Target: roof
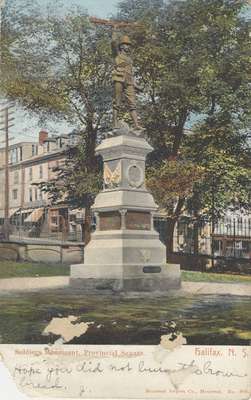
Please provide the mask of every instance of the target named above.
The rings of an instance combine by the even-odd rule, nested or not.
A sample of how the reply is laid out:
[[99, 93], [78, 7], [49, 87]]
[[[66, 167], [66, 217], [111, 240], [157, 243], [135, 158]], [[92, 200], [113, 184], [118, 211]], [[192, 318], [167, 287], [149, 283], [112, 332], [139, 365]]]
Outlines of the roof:
[[[16, 168], [21, 165], [26, 166], [37, 164], [45, 161], [52, 160], [64, 157], [65, 153], [65, 149], [60, 148], [62, 149], [57, 149], [53, 151], [51, 151], [47, 153], [37, 154], [39, 155], [34, 156], [18, 162], [14, 164], [9, 164], [9, 168], [13, 169]], [[0, 171], [3, 171], [5, 167], [3, 165], [1, 166], [0, 167]]]
[[[9, 149], [15, 148], [16, 147], [20, 147], [22, 145], [29, 144], [34, 145], [35, 143], [35, 145], [39, 143], [37, 142], [27, 142], [21, 141], [23, 142], [14, 143], [16, 144], [9, 145]], [[5, 152], [5, 145], [4, 147], [0, 147], [0, 151], [4, 150]]]

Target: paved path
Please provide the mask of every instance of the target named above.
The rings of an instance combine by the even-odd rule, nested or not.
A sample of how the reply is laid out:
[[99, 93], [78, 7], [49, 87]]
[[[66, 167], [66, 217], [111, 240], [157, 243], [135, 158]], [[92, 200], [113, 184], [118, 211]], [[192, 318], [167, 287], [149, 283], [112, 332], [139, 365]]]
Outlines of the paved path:
[[17, 291], [27, 291], [43, 289], [48, 289], [66, 287], [69, 285], [69, 276], [54, 276], [52, 277], [28, 277], [16, 278], [0, 279], [0, 295], [2, 292]]
[[[16, 278], [0, 279], [0, 294], [6, 292], [23, 292], [44, 289], [63, 288], [67, 288], [69, 285], [69, 276], [56, 276], [54, 277], [32, 277]], [[193, 294], [207, 294], [228, 295], [247, 296], [251, 296], [251, 284], [241, 283], [225, 283], [203, 282], [188, 282], [184, 281], [186, 282], [182, 282], [182, 286], [181, 290], [177, 294], [181, 295], [186, 293]]]
[[188, 282], [184, 281], [186, 282], [182, 282], [182, 291], [193, 294], [215, 294], [228, 295], [247, 296], [251, 296], [251, 284], [241, 283], [226, 283], [204, 282]]

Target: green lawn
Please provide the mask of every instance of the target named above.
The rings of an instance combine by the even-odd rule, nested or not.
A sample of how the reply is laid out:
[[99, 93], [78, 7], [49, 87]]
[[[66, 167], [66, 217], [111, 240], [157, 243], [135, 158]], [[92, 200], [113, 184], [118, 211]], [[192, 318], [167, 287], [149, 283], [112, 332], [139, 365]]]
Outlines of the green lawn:
[[70, 267], [65, 265], [55, 264], [55, 265], [43, 263], [22, 262], [6, 261], [0, 261], [0, 279], [6, 278], [21, 277], [25, 277], [48, 276], [58, 276], [69, 275], [70, 271]]
[[[4, 261], [0, 261], [0, 279], [6, 278], [19, 277], [51, 276], [66, 276], [70, 274], [70, 267], [66, 265], [57, 264], [53, 264], [25, 262]], [[182, 271], [182, 277], [181, 275], [183, 281], [200, 282], [211, 282], [234, 283], [251, 283], [251, 276], [239, 275], [220, 274], [212, 273], [207, 273], [188, 271]]]
[[182, 280], [184, 281], [197, 282], [209, 282], [230, 283], [251, 283], [251, 276], [249, 275], [232, 275], [228, 274], [210, 273], [195, 272], [191, 271], [182, 271]]
[[[170, 321], [175, 322], [177, 332], [182, 332], [189, 345], [249, 345], [251, 338], [250, 334], [251, 314], [251, 297], [246, 296], [194, 295], [178, 296], [174, 295], [160, 298], [146, 298], [124, 299], [114, 295], [107, 296], [86, 294], [79, 290], [64, 288], [31, 293], [29, 292], [0, 296], [0, 336], [2, 343], [15, 343], [44, 344], [53, 343], [57, 337], [42, 335], [43, 330], [54, 317], [66, 317], [73, 314], [78, 317], [80, 322], [93, 322], [85, 335], [73, 340], [70, 344], [115, 344], [152, 345], [159, 344], [161, 335], [170, 333]], [[50, 265], [43, 263], [19, 263], [8, 261], [0, 261], [0, 278], [38, 276], [69, 275], [69, 267], [64, 265]], [[182, 271], [182, 279], [188, 281], [251, 283], [251, 276], [228, 275]]]
[[[93, 295], [84, 293], [80, 290], [73, 290], [65, 288], [63, 289], [12, 294], [11, 296], [0, 296], [0, 335], [2, 343], [43, 344], [53, 343], [59, 337], [54, 335], [43, 336], [42, 332], [52, 319], [66, 317], [73, 315], [78, 317], [78, 322], [93, 322], [87, 332], [79, 338], [74, 340], [69, 344], [97, 344], [102, 345], [107, 344], [156, 345], [160, 344], [160, 337], [173, 331], [182, 332], [189, 345], [249, 345], [251, 338], [251, 297], [246, 296], [194, 295], [178, 296], [174, 295], [166, 297], [154, 298], [138, 298], [124, 299], [115, 295]], [[171, 321], [176, 324], [176, 328], [170, 328]]]

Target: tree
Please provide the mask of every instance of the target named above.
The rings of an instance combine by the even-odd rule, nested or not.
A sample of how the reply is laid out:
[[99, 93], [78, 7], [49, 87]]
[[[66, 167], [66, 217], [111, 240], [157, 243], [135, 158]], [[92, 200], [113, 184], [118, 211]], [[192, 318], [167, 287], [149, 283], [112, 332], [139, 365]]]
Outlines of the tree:
[[71, 204], [76, 202], [86, 207], [86, 226], [89, 227], [89, 217], [93, 196], [98, 187], [100, 166], [95, 155], [96, 142], [101, 138], [100, 130], [102, 126], [106, 125], [111, 107], [111, 65], [109, 41], [107, 30], [95, 27], [90, 24], [87, 14], [80, 8], [73, 9], [65, 14], [60, 13], [60, 4], [54, 7], [50, 6], [46, 12], [40, 8], [37, 3], [27, 0], [23, 5], [16, 1], [10, 1], [6, 4], [4, 19], [3, 63], [1, 85], [2, 90], [6, 96], [19, 102], [27, 111], [37, 113], [42, 120], [47, 119], [63, 120], [77, 127], [81, 132], [81, 145], [74, 151], [67, 154], [68, 160], [65, 167], [59, 171], [58, 180], [51, 181], [47, 187], [53, 197], [59, 200], [66, 187], [69, 193], [65, 199]]
[[[167, 239], [166, 243], [167, 249], [167, 253], [171, 252], [173, 244], [173, 233], [174, 227], [181, 213], [183, 204], [185, 200], [192, 196], [193, 192], [193, 188], [196, 182], [198, 183], [202, 180], [205, 173], [204, 168], [197, 166], [191, 162], [186, 162], [174, 160], [170, 161], [165, 160], [161, 162], [158, 167], [154, 166], [148, 169], [147, 178], [147, 183], [161, 209], [164, 209], [172, 217], [168, 217], [167, 231], [166, 233]], [[158, 176], [156, 176], [156, 171], [158, 171]]]
[[[149, 137], [155, 149], [149, 160], [150, 165], [154, 161], [155, 170], [151, 169], [149, 187], [157, 188], [160, 170], [167, 170], [167, 161], [173, 169], [173, 160], [177, 161], [175, 179], [177, 183], [177, 190], [172, 200], [172, 208], [169, 200], [164, 207], [169, 217], [168, 236], [168, 252], [172, 251], [172, 239], [175, 222], [180, 214], [187, 206], [187, 198], [183, 192], [183, 181], [185, 165], [189, 168], [193, 165], [189, 179], [191, 188], [198, 185], [197, 177], [193, 180], [193, 169], [201, 167], [211, 170], [210, 164], [200, 162], [200, 151], [197, 146], [197, 153], [191, 158], [188, 153], [193, 150], [194, 142], [187, 140], [186, 129], [188, 124], [192, 125], [192, 120], [203, 119], [200, 132], [206, 127], [210, 127], [210, 122], [214, 116], [221, 122], [222, 134], [219, 138], [217, 129], [210, 129], [209, 137], [215, 141], [214, 151], [216, 160], [222, 146], [235, 146], [235, 153], [242, 152], [242, 147], [224, 132], [224, 126], [235, 124], [237, 137], [247, 125], [247, 119], [250, 114], [250, 93], [248, 87], [249, 75], [248, 48], [248, 24], [241, 16], [241, 11], [246, 2], [229, 0], [199, 0], [171, 1], [167, 4], [156, 0], [140, 0], [134, 3], [125, 0], [120, 3], [120, 15], [126, 20], [138, 20], [142, 23], [133, 35], [136, 45], [135, 53], [138, 76], [143, 82], [145, 96], [142, 100], [141, 113]], [[164, 190], [172, 192], [172, 184], [166, 173], [167, 184]], [[237, 181], [229, 171], [229, 179], [233, 178], [232, 187]], [[159, 196], [163, 207], [165, 196]], [[236, 158], [236, 170], [240, 160]], [[178, 167], [181, 161], [184, 168]], [[204, 195], [200, 200], [207, 201]], [[207, 157], [208, 163], [211, 157]], [[202, 207], [206, 208], [206, 202]], [[226, 162], [231, 160], [227, 157]]]
[[215, 116], [202, 124], [198, 125], [193, 135], [188, 138], [189, 146], [191, 150], [187, 156], [192, 160], [196, 160], [197, 165], [200, 165], [205, 171], [203, 179], [193, 187], [193, 196], [189, 199], [188, 208], [192, 214], [195, 212], [198, 217], [212, 214], [211, 210], [213, 209], [215, 219], [220, 218], [228, 208], [232, 207], [238, 203], [238, 208], [246, 208], [250, 207], [250, 187], [251, 183], [250, 154], [250, 149], [247, 145], [247, 137], [244, 132], [240, 133], [236, 125], [232, 125]]
[[[186, 129], [190, 121], [202, 118], [208, 128], [215, 115], [223, 128], [225, 124], [238, 125], [238, 133], [244, 129], [250, 108], [250, 96], [248, 88], [249, 61], [248, 56], [248, 24], [240, 15], [245, 0], [191, 0], [181, 1], [173, 0], [167, 3], [161, 0], [124, 0], [119, 3], [118, 19], [141, 22], [137, 28], [124, 30], [132, 36], [137, 79], [143, 84], [144, 90], [140, 105], [141, 117], [149, 139], [155, 148], [147, 162], [154, 167], [150, 171], [150, 180], [157, 187], [160, 168], [167, 179], [165, 171], [177, 169], [173, 176], [178, 184], [172, 200], [162, 205], [168, 213], [170, 224], [168, 229], [169, 241], [168, 251], [172, 251], [173, 223], [185, 208], [193, 186], [200, 181], [198, 171], [208, 166], [200, 163], [200, 152], [190, 159], [189, 154], [195, 144], [187, 140]], [[13, 38], [11, 46], [6, 47], [3, 88], [11, 98], [18, 99], [28, 109], [47, 117], [64, 118], [75, 124], [79, 123], [83, 134], [84, 166], [87, 175], [98, 170], [98, 163], [94, 153], [95, 145], [100, 139], [99, 131], [106, 122], [111, 108], [111, 85], [109, 80], [111, 63], [109, 32], [105, 29], [92, 27], [85, 12], [78, 9], [63, 16], [58, 13], [45, 15], [30, 2], [15, 14], [15, 2], [9, 3], [5, 17], [6, 32], [10, 32], [9, 37]], [[217, 140], [218, 130], [210, 129], [210, 135], [215, 141], [214, 151], [219, 152], [223, 142]], [[189, 180], [189, 192], [183, 193], [184, 172]], [[226, 145], [230, 139], [223, 131], [221, 139]], [[173, 185], [168, 177], [167, 192]], [[237, 149], [239, 142], [233, 142]]]
[[83, 225], [83, 239], [85, 243], [88, 243], [90, 239], [91, 227], [91, 213], [90, 208], [94, 201], [95, 197], [102, 187], [102, 163], [99, 158], [95, 159], [97, 165], [95, 169], [89, 170], [86, 162], [85, 133], [84, 131], [82, 136], [80, 132], [80, 140], [79, 144], [69, 147], [65, 151], [65, 161], [53, 169], [54, 177], [48, 181], [35, 184], [43, 191], [48, 193], [52, 204], [67, 204], [74, 208], [83, 208], [85, 205], [85, 221]]
[[[190, 144], [193, 150], [189, 155], [190, 158], [196, 157], [198, 165], [205, 168], [205, 173], [203, 179], [195, 184], [193, 188], [193, 195], [187, 200], [187, 208], [190, 214], [193, 218], [194, 228], [194, 254], [198, 253], [199, 247], [199, 238], [198, 229], [201, 224], [211, 222], [213, 233], [215, 224], [228, 210], [236, 208], [241, 210], [250, 208], [251, 169], [250, 168], [250, 149], [245, 148], [245, 135], [237, 135], [238, 129], [231, 130], [231, 126], [223, 125], [214, 119], [214, 124], [211, 120], [209, 128], [208, 122], [202, 125], [198, 131], [190, 138]], [[215, 141], [219, 141], [220, 137], [226, 140], [219, 147]]]

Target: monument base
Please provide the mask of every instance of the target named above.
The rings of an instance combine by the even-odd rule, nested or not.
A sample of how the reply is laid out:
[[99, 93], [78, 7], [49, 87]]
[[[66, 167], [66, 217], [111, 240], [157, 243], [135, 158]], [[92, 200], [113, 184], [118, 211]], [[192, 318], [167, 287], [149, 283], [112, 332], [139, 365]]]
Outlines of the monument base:
[[121, 295], [135, 293], [142, 296], [149, 295], [155, 296], [166, 295], [173, 289], [179, 289], [181, 285], [180, 265], [166, 264], [166, 246], [159, 240], [159, 235], [154, 228], [154, 214], [158, 208], [151, 193], [147, 189], [145, 182], [145, 163], [146, 157], [153, 149], [144, 138], [130, 135], [119, 131], [120, 135], [103, 140], [96, 148], [96, 154], [102, 156], [104, 164], [103, 190], [98, 194], [92, 207], [96, 222], [96, 229], [84, 250], [84, 263], [79, 265], [72, 265], [70, 282], [71, 286], [90, 293], [117, 293]]
[[152, 265], [99, 265], [92, 265], [81, 264], [71, 266], [71, 275], [70, 284], [72, 287], [81, 289], [88, 292], [120, 293], [135, 292], [139, 293], [148, 292], [153, 293], [160, 293], [163, 295], [167, 295], [167, 291], [174, 289], [179, 289], [181, 285], [181, 277], [180, 266], [176, 264]]

